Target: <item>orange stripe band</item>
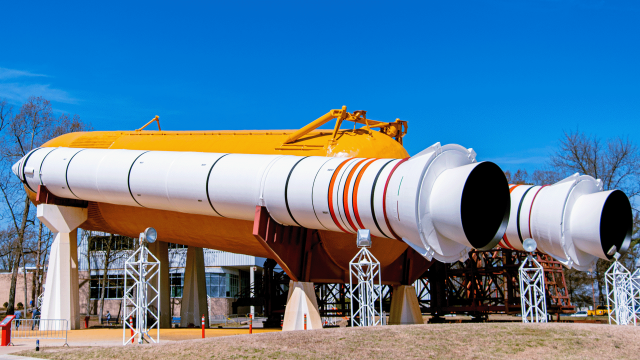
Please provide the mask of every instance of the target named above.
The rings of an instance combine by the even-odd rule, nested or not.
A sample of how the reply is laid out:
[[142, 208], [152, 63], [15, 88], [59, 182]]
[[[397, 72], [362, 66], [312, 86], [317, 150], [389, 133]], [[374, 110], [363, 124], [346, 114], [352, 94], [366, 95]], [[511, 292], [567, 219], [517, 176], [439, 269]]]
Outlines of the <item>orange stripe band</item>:
[[[516, 249], [510, 244], [510, 243], [507, 237], [506, 231], [505, 234], [503, 236], [504, 244], [505, 242], [506, 246], [514, 250]], [[509, 192], [510, 190], [510, 194], [512, 193], [514, 189], [521, 185], [522, 184], [518, 184], [510, 187]]]
[[339, 223], [336, 217], [335, 212], [333, 208], [333, 189], [336, 177], [339, 172], [343, 166], [354, 158], [349, 158], [341, 163], [335, 170], [330, 181], [328, 197], [329, 207], [330, 214], [334, 222], [339, 229], [346, 233], [351, 233], [343, 228]]
[[355, 232], [358, 232], [358, 227], [354, 223], [350, 215], [348, 199], [350, 182], [357, 169], [361, 164], [370, 159], [364, 159], [359, 161], [354, 165], [349, 174], [346, 180], [343, 192], [343, 207], [345, 210], [346, 217], [348, 222]]
[[362, 177], [368, 167], [374, 162], [379, 159], [373, 159], [373, 160], [364, 165], [362, 169], [356, 178], [356, 179], [353, 192], [353, 199], [352, 201], [354, 210], [354, 214], [357, 222], [361, 229], [365, 228], [360, 218], [358, 208], [357, 201], [359, 185]]

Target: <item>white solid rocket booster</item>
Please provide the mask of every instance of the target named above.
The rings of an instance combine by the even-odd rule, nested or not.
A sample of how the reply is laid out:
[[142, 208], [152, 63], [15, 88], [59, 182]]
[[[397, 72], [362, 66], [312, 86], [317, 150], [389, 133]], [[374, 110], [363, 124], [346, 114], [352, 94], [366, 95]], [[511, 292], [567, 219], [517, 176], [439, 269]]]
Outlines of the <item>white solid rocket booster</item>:
[[508, 221], [510, 200], [506, 178], [498, 166], [490, 162], [476, 162], [474, 150], [455, 145], [442, 145], [438, 143], [410, 158], [398, 159], [305, 157], [285, 155], [265, 155], [71, 148], [39, 148], [32, 151], [13, 166], [13, 172], [35, 193], [41, 184], [57, 197], [247, 220], [254, 220], [256, 205], [265, 206], [275, 221], [285, 225], [352, 233], [365, 228], [378, 237], [395, 238], [406, 243], [428, 259], [451, 262], [464, 258], [470, 248], [489, 250], [502, 239]]
[[575, 174], [555, 184], [547, 186], [517, 185], [510, 185], [511, 201], [510, 220], [500, 245], [505, 248], [523, 250], [522, 243], [525, 238], [534, 238], [538, 245], [538, 249], [550, 255], [567, 266], [583, 271], [592, 268], [598, 258], [611, 259], [613, 254], [608, 253], [614, 245], [616, 251], [623, 253], [630, 245], [632, 226], [632, 212], [630, 202], [625, 194], [618, 190], [602, 191], [601, 181], [585, 175]]

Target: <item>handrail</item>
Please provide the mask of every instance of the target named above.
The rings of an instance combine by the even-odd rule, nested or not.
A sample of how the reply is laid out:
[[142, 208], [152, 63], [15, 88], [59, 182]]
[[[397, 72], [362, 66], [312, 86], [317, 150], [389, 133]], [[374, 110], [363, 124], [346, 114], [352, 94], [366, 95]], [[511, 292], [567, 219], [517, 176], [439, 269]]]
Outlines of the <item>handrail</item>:
[[136, 132], [141, 131], [153, 122], [157, 122], [158, 127], [158, 131], [161, 131], [159, 120], [159, 116], [157, 114], [155, 117], [148, 122], [142, 127], [134, 131], [138, 131]]
[[366, 111], [362, 110], [355, 111], [352, 113], [347, 112], [347, 107], [343, 105], [342, 109], [334, 109], [323, 115], [290, 135], [283, 143], [283, 145], [290, 144], [298, 140], [307, 134], [330, 121], [336, 119], [336, 124], [334, 128], [330, 142], [331, 144], [335, 143], [338, 132], [343, 121], [353, 121], [351, 122], [366, 125], [362, 128], [370, 132], [372, 128], [380, 128], [380, 132], [394, 138], [402, 144], [402, 138], [407, 132], [407, 122], [399, 119], [391, 123], [372, 120], [366, 118]]

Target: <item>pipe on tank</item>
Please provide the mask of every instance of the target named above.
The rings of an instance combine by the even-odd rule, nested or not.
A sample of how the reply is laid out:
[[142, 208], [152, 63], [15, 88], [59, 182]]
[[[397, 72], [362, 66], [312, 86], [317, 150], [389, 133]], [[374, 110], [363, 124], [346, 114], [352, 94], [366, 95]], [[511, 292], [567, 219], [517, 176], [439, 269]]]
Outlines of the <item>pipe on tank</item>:
[[403, 241], [427, 258], [450, 262], [464, 258], [470, 248], [489, 249], [497, 245], [507, 226], [510, 199], [506, 179], [499, 167], [489, 162], [476, 162], [474, 150], [455, 145], [441, 145], [437, 143], [413, 157], [404, 159], [354, 158], [332, 158], [313, 156], [234, 154], [104, 149], [42, 148], [30, 152], [13, 167], [14, 172], [34, 193], [41, 184], [58, 197], [253, 221], [256, 206], [266, 206], [274, 220], [284, 225], [351, 233], [364, 228], [370, 229], [373, 235]]
[[603, 191], [601, 181], [585, 175], [574, 174], [555, 184], [546, 186], [510, 185], [511, 205], [509, 224], [500, 245], [505, 248], [523, 250], [522, 241], [529, 237], [535, 239], [540, 250], [550, 255], [567, 266], [585, 271], [592, 268], [598, 258], [610, 260], [613, 256], [608, 254], [613, 245], [619, 253], [625, 252], [630, 244], [632, 227], [632, 212], [630, 203], [626, 195], [620, 190]]

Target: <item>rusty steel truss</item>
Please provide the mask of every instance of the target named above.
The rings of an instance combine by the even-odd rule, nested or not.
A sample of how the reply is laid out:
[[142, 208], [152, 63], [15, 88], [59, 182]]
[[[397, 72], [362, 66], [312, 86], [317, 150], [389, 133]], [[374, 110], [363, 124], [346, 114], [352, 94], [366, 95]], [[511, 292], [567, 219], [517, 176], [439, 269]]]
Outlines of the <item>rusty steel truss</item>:
[[[467, 261], [450, 264], [435, 262], [417, 283], [416, 288], [422, 312], [431, 314], [436, 320], [446, 314], [466, 314], [478, 319], [486, 319], [487, 315], [496, 313], [517, 314], [521, 312], [518, 277], [518, 269], [527, 253], [505, 249], [488, 251], [470, 251]], [[572, 313], [574, 309], [570, 302], [566, 286], [562, 265], [547, 255], [537, 252], [536, 258], [544, 268], [544, 277], [547, 296], [547, 308], [549, 314]]]

